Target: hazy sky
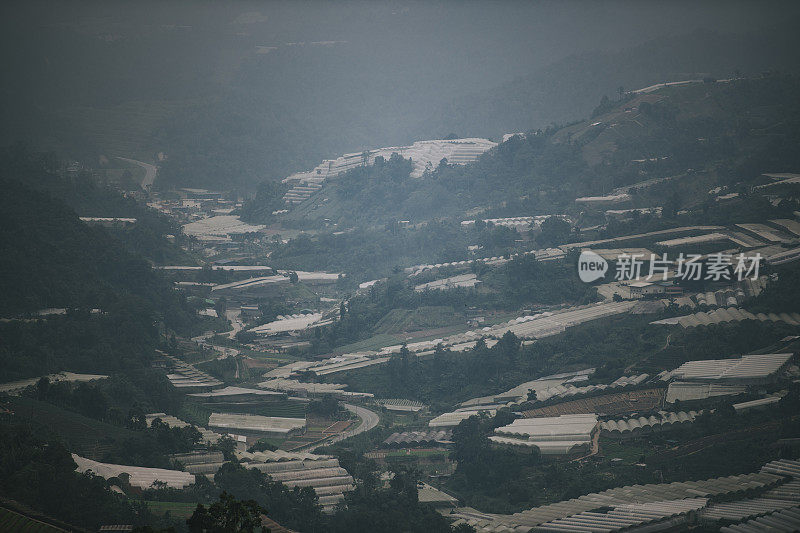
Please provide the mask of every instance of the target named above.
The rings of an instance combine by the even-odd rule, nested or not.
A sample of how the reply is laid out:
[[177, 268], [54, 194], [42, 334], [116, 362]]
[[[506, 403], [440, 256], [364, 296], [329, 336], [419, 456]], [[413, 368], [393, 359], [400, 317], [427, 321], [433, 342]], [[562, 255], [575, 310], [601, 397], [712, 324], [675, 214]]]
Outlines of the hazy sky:
[[[308, 2], [102, 1], [23, 0], [0, 5], [0, 56], [5, 71], [0, 83], [0, 106], [8, 129], [0, 141], [22, 137], [59, 150], [67, 140], [88, 152], [110, 150], [104, 142], [108, 130], [118, 131], [130, 122], [105, 113], [131, 112], [136, 121], [141, 109], [164, 109], [163, 121], [135, 122], [130, 135], [142, 151], [181, 143], [198, 132], [205, 136], [182, 148], [188, 153], [220, 149], [229, 155], [250, 139], [250, 154], [266, 145], [265, 157], [282, 169], [306, 164], [303, 154], [310, 158], [387, 143], [409, 142], [423, 135], [441, 135], [451, 131], [446, 117], [425, 128], [427, 118], [447, 112], [449, 104], [461, 100], [457, 107], [469, 114], [470, 98], [488, 98], [504, 84], [531, 76], [571, 55], [601, 51], [614, 51], [666, 36], [680, 43], [686, 34], [700, 29], [724, 33], [745, 33], [766, 27], [781, 26], [775, 33], [795, 32], [800, 15], [800, 2], [684, 1], [383, 1]], [[587, 102], [596, 103], [608, 88], [598, 88], [599, 93], [587, 92], [582, 103], [567, 94], [563, 97], [584, 107], [548, 119], [566, 120], [585, 112]], [[690, 72], [684, 63], [678, 66], [665, 65], [665, 73]], [[535, 120], [525, 118], [524, 129], [542, 126]], [[467, 135], [478, 128], [451, 126]], [[101, 115], [86, 114], [85, 108], [102, 109]], [[538, 103], [529, 97], [521, 104], [533, 108]], [[187, 114], [183, 109], [192, 102], [198, 107]], [[229, 131], [217, 125], [230, 118]], [[483, 111], [490, 118], [497, 114], [489, 107]], [[505, 99], [523, 98], [517, 90]], [[234, 146], [220, 147], [226, 139]]]
[[621, 48], [663, 35], [677, 35], [699, 28], [738, 32], [783, 22], [800, 14], [799, 2], [739, 1], [530, 1], [488, 1], [474, 2], [453, 0], [433, 2], [388, 1], [340, 2], [113, 2], [4, 2], [5, 25], [38, 33], [43, 25], [65, 25], [88, 32], [104, 31], [129, 36], [164, 25], [183, 24], [207, 30], [221, 38], [244, 33], [268, 46], [289, 42], [346, 40], [357, 45], [383, 51], [389, 48], [405, 46], [415, 52], [422, 45], [428, 47], [429, 55], [414, 57], [419, 62], [436, 61], [438, 53], [455, 58], [467, 53], [493, 63], [490, 74], [508, 77], [521, 70], [532, 70], [574, 53], [588, 50]]

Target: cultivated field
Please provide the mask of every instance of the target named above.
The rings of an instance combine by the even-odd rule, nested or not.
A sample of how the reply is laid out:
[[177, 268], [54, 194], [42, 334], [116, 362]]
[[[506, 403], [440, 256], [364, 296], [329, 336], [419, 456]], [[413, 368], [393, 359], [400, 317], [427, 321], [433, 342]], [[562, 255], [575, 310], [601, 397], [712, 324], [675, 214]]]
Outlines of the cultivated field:
[[614, 393], [589, 398], [572, 400], [548, 406], [537, 408], [522, 412], [523, 418], [550, 417], [571, 414], [585, 414], [596, 413], [601, 416], [616, 415], [637, 412], [646, 412], [659, 408], [663, 405], [666, 389], [662, 388], [656, 388]]

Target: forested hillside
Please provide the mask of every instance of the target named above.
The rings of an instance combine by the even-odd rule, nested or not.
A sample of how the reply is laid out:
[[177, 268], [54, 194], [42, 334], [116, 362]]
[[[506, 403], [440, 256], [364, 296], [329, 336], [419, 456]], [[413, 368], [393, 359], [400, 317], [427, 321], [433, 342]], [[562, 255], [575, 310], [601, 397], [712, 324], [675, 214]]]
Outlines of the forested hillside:
[[[284, 222], [310, 228], [325, 218], [344, 227], [384, 225], [405, 219], [414, 222], [444, 218], [482, 207], [487, 215], [512, 216], [522, 213], [557, 213], [572, 208], [575, 197], [608, 193], [613, 189], [664, 177], [684, 177], [691, 173], [708, 173], [703, 183], [725, 185], [742, 180], [753, 181], [766, 169], [792, 168], [800, 164], [798, 129], [800, 109], [794, 97], [800, 85], [798, 78], [782, 75], [671, 87], [647, 94], [630, 94], [597, 107], [594, 118], [560, 128], [549, 128], [514, 137], [482, 156], [475, 164], [464, 166], [441, 164], [419, 179], [409, 178], [410, 166], [402, 158], [380, 159], [373, 166], [354, 169], [330, 181], [326, 187], [283, 218]], [[264, 220], [262, 204], [272, 206], [279, 190], [270, 189], [272, 194], [259, 195], [246, 206], [244, 214], [254, 220]], [[689, 189], [670, 189], [672, 211], [697, 201]], [[646, 197], [633, 199], [646, 205]]]
[[[3, 361], [3, 380], [63, 370], [96, 372], [141, 366], [149, 361], [154, 348], [159, 342], [159, 330], [190, 333], [197, 327], [194, 312], [181, 294], [173, 290], [170, 283], [153, 270], [149, 262], [103, 228], [84, 224], [69, 206], [44, 191], [46, 179], [59, 180], [47, 167], [49, 158], [29, 155], [24, 165], [5, 162], [0, 180], [4, 192], [0, 200], [0, 294], [0, 316], [7, 319], [0, 324], [0, 357]], [[27, 318], [46, 308], [67, 308], [66, 314], [43, 318]], [[90, 202], [92, 195], [80, 197]], [[98, 196], [105, 201], [111, 197]]]

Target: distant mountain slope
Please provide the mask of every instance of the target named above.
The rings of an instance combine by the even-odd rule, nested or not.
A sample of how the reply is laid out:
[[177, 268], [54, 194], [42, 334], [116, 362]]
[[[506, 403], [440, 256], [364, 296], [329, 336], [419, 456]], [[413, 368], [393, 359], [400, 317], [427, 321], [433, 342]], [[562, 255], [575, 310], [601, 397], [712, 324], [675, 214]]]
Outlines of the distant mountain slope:
[[[0, 149], [0, 171], [4, 176], [19, 176], [25, 185], [59, 200], [74, 210], [77, 215], [83, 217], [115, 217], [136, 218], [136, 223], [131, 227], [105, 229], [118, 239], [126, 250], [158, 264], [190, 264], [195, 260], [179, 246], [187, 239], [181, 233], [180, 226], [170, 217], [147, 207], [141, 202], [104, 182], [102, 169], [98, 174], [90, 171], [67, 172], [53, 154], [32, 153], [27, 146], [18, 143], [7, 149]], [[166, 235], [173, 235], [174, 239], [167, 240]]]
[[0, 291], [3, 295], [0, 305], [0, 316], [13, 316], [50, 307], [100, 308], [107, 311], [130, 305], [143, 313], [160, 313], [171, 328], [185, 328], [189, 322], [189, 315], [168, 283], [154, 272], [147, 261], [129, 251], [103, 228], [89, 226], [80, 221], [76, 213], [59, 200], [26, 184], [36, 180], [46, 170], [34, 168], [12, 170], [5, 168], [0, 176], [3, 193], [0, 197], [0, 270]]
[[[608, 102], [598, 109], [595, 118], [561, 128], [515, 137], [484, 154], [476, 163], [465, 166], [445, 165], [418, 179], [408, 178], [409, 168], [396, 161], [356, 168], [335, 179], [308, 200], [295, 207], [283, 220], [302, 226], [327, 219], [344, 227], [395, 224], [397, 220], [419, 221], [463, 215], [474, 208], [490, 209], [495, 216], [555, 213], [574, 206], [575, 197], [609, 193], [612, 189], [651, 179], [707, 170], [713, 172], [712, 179], [724, 184], [750, 180], [771, 169], [800, 167], [800, 108], [796, 96], [800, 90], [800, 78], [777, 75], [767, 77], [671, 87]], [[250, 204], [245, 213], [257, 213], [256, 206]]]
[[632, 90], [663, 82], [707, 77], [729, 78], [737, 74], [751, 76], [772, 70], [791, 72], [800, 72], [800, 56], [795, 52], [800, 46], [800, 35], [787, 25], [746, 35], [700, 32], [659, 39], [616, 52], [600, 52], [572, 56], [492, 90], [457, 99], [443, 109], [423, 129], [428, 132], [457, 131], [463, 135], [498, 136], [504, 133], [547, 127], [550, 123], [561, 123], [587, 117], [603, 96], [615, 99], [620, 88]]

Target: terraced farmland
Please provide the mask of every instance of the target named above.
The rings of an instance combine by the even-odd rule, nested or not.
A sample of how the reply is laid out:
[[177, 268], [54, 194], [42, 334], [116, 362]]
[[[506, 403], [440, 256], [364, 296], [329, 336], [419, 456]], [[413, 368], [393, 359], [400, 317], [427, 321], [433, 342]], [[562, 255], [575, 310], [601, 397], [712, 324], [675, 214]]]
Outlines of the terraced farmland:
[[464, 320], [461, 316], [456, 315], [452, 307], [440, 306], [419, 307], [417, 310], [394, 309], [382, 318], [377, 324], [375, 328], [376, 333], [385, 333], [390, 334], [463, 324]]
[[283, 401], [267, 402], [255, 404], [229, 402], [205, 403], [190, 401], [185, 402], [179, 411], [177, 417], [193, 424], [207, 427], [209, 418], [212, 412], [219, 412], [293, 418], [301, 418], [305, 417], [306, 404], [302, 402], [285, 400]]
[[568, 401], [524, 411], [522, 415], [526, 418], [549, 417], [571, 414], [581, 414], [596, 413], [600, 415], [614, 415], [635, 412], [645, 412], [653, 410], [663, 405], [666, 389], [662, 388], [654, 388], [609, 394], [593, 397]]

